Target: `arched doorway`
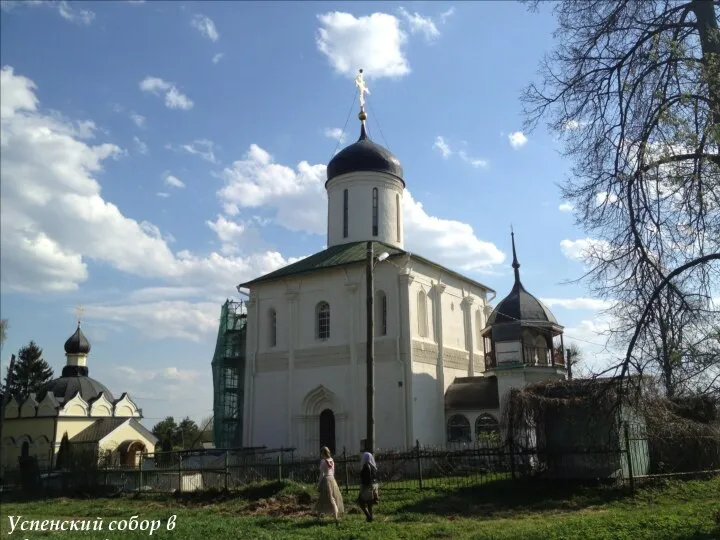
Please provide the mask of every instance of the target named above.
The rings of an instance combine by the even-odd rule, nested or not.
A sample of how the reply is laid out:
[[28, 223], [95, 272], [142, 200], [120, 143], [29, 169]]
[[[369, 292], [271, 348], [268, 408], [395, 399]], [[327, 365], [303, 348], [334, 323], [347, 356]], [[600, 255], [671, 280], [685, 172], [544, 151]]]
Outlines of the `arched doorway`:
[[135, 440], [128, 440], [130, 441], [125, 441], [119, 446], [117, 450], [120, 456], [120, 465], [126, 467], [135, 467], [139, 466], [141, 455], [146, 452], [146, 448], [143, 442]]
[[320, 414], [319, 422], [320, 426], [320, 447], [327, 446], [330, 450], [334, 456], [336, 450], [335, 435], [335, 416], [332, 410], [328, 409], [324, 409]]

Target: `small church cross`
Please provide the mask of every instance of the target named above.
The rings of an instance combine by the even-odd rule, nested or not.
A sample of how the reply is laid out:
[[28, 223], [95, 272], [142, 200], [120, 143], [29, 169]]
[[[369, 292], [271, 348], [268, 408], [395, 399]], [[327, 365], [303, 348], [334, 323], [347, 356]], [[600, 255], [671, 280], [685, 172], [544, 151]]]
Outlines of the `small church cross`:
[[77, 318], [78, 326], [80, 326], [80, 324], [84, 310], [82, 304], [78, 304], [75, 309]]
[[360, 69], [355, 79], [355, 84], [359, 91], [359, 100], [360, 106], [364, 111], [365, 99], [365, 95], [370, 93], [365, 83], [363, 75], [363, 69]]

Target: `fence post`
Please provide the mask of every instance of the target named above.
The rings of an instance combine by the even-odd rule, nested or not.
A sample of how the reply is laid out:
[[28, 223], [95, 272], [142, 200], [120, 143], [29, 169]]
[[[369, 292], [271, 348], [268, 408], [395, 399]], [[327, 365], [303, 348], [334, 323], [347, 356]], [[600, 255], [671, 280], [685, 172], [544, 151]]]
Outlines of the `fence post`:
[[178, 492], [182, 492], [182, 454], [178, 453]]
[[514, 458], [514, 439], [512, 431], [512, 427], [511, 426], [508, 438], [508, 448], [510, 460], [511, 477], [514, 481], [516, 477], [515, 463]]
[[629, 480], [631, 493], [635, 494], [635, 486], [633, 473], [631, 453], [630, 445], [629, 430], [628, 422], [624, 422], [625, 449], [627, 457]]
[[349, 492], [349, 480], [348, 463], [347, 458], [346, 449], [347, 448], [343, 447], [343, 453], [344, 469], [345, 485], [345, 489], [347, 495]]
[[282, 450], [281, 450], [277, 457], [278, 473], [278, 481], [282, 481]]
[[416, 439], [416, 454], [417, 468], [419, 485], [419, 489], [423, 490], [423, 485], [422, 468], [420, 448], [419, 440]]
[[140, 455], [139, 468], [139, 474], [138, 491], [142, 492], [143, 478], [143, 467], [144, 459], [143, 459], [145, 454], [141, 453]]
[[225, 491], [228, 491], [229, 487], [229, 454], [227, 449], [225, 452], [225, 468], [224, 487]]

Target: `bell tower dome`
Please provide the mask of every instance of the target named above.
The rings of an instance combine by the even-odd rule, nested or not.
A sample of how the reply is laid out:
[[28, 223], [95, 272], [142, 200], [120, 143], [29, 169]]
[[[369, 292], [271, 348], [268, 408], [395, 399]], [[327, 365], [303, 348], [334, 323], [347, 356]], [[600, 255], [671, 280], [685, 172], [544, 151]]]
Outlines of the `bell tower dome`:
[[360, 110], [358, 117], [361, 123], [359, 139], [339, 152], [328, 164], [326, 188], [328, 196], [328, 246], [360, 241], [378, 241], [402, 249], [404, 244], [403, 229], [402, 199], [405, 186], [402, 167], [398, 159], [387, 149], [373, 142], [367, 135], [365, 104], [365, 94], [369, 93], [363, 78], [363, 70], [360, 70], [355, 82], [359, 92]]

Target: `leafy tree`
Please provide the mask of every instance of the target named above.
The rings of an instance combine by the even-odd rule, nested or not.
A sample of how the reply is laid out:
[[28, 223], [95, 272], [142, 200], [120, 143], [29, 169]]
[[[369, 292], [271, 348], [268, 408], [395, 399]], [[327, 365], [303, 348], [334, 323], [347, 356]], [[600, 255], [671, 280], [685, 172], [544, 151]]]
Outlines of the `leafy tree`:
[[178, 427], [173, 417], [169, 416], [157, 423], [152, 429], [153, 434], [159, 439], [160, 446], [164, 452], [172, 449], [175, 440]]
[[[616, 302], [609, 312], [618, 321], [609, 338], [625, 347], [625, 353], [611, 369], [621, 377], [634, 372], [665, 376], [667, 366], [678, 365], [678, 351], [691, 351], [699, 337], [712, 335], [720, 314], [710, 300], [718, 288], [720, 271], [720, 35], [717, 0], [565, 0], [553, 4], [559, 25], [556, 48], [541, 64], [540, 83], [529, 85], [523, 96], [528, 130], [544, 118], [565, 143], [565, 153], [573, 162], [572, 177], [562, 187], [563, 198], [573, 205], [577, 222], [594, 238], [585, 248], [584, 258], [588, 268], [584, 278], [596, 296]], [[720, 367], [717, 356], [681, 354], [684, 364], [692, 363], [693, 385], [701, 378], [708, 392], [718, 391], [717, 376]], [[688, 331], [665, 337], [660, 321], [682, 320]], [[657, 340], [665, 340], [665, 351], [658, 356]]]
[[200, 430], [196, 423], [187, 416], [178, 425], [173, 417], [169, 416], [155, 425], [152, 430], [153, 434], [159, 439], [160, 447], [163, 451], [169, 451], [173, 449], [186, 449], [190, 448], [199, 441]]
[[70, 467], [72, 461], [71, 456], [71, 450], [67, 431], [65, 432], [61, 440], [60, 445], [56, 459], [56, 469], [66, 469]]
[[33, 340], [27, 346], [23, 347], [19, 350], [17, 359], [14, 365], [12, 376], [12, 384], [8, 385], [8, 374], [6, 374], [5, 383], [4, 387], [8, 390], [9, 394], [26, 397], [32, 393], [38, 393], [43, 385], [53, 379], [53, 370], [46, 361], [42, 358], [43, 350], [37, 346]]
[[178, 426], [175, 443], [185, 449], [191, 448], [199, 441], [200, 435], [200, 430], [196, 423], [188, 417], [185, 417]]

